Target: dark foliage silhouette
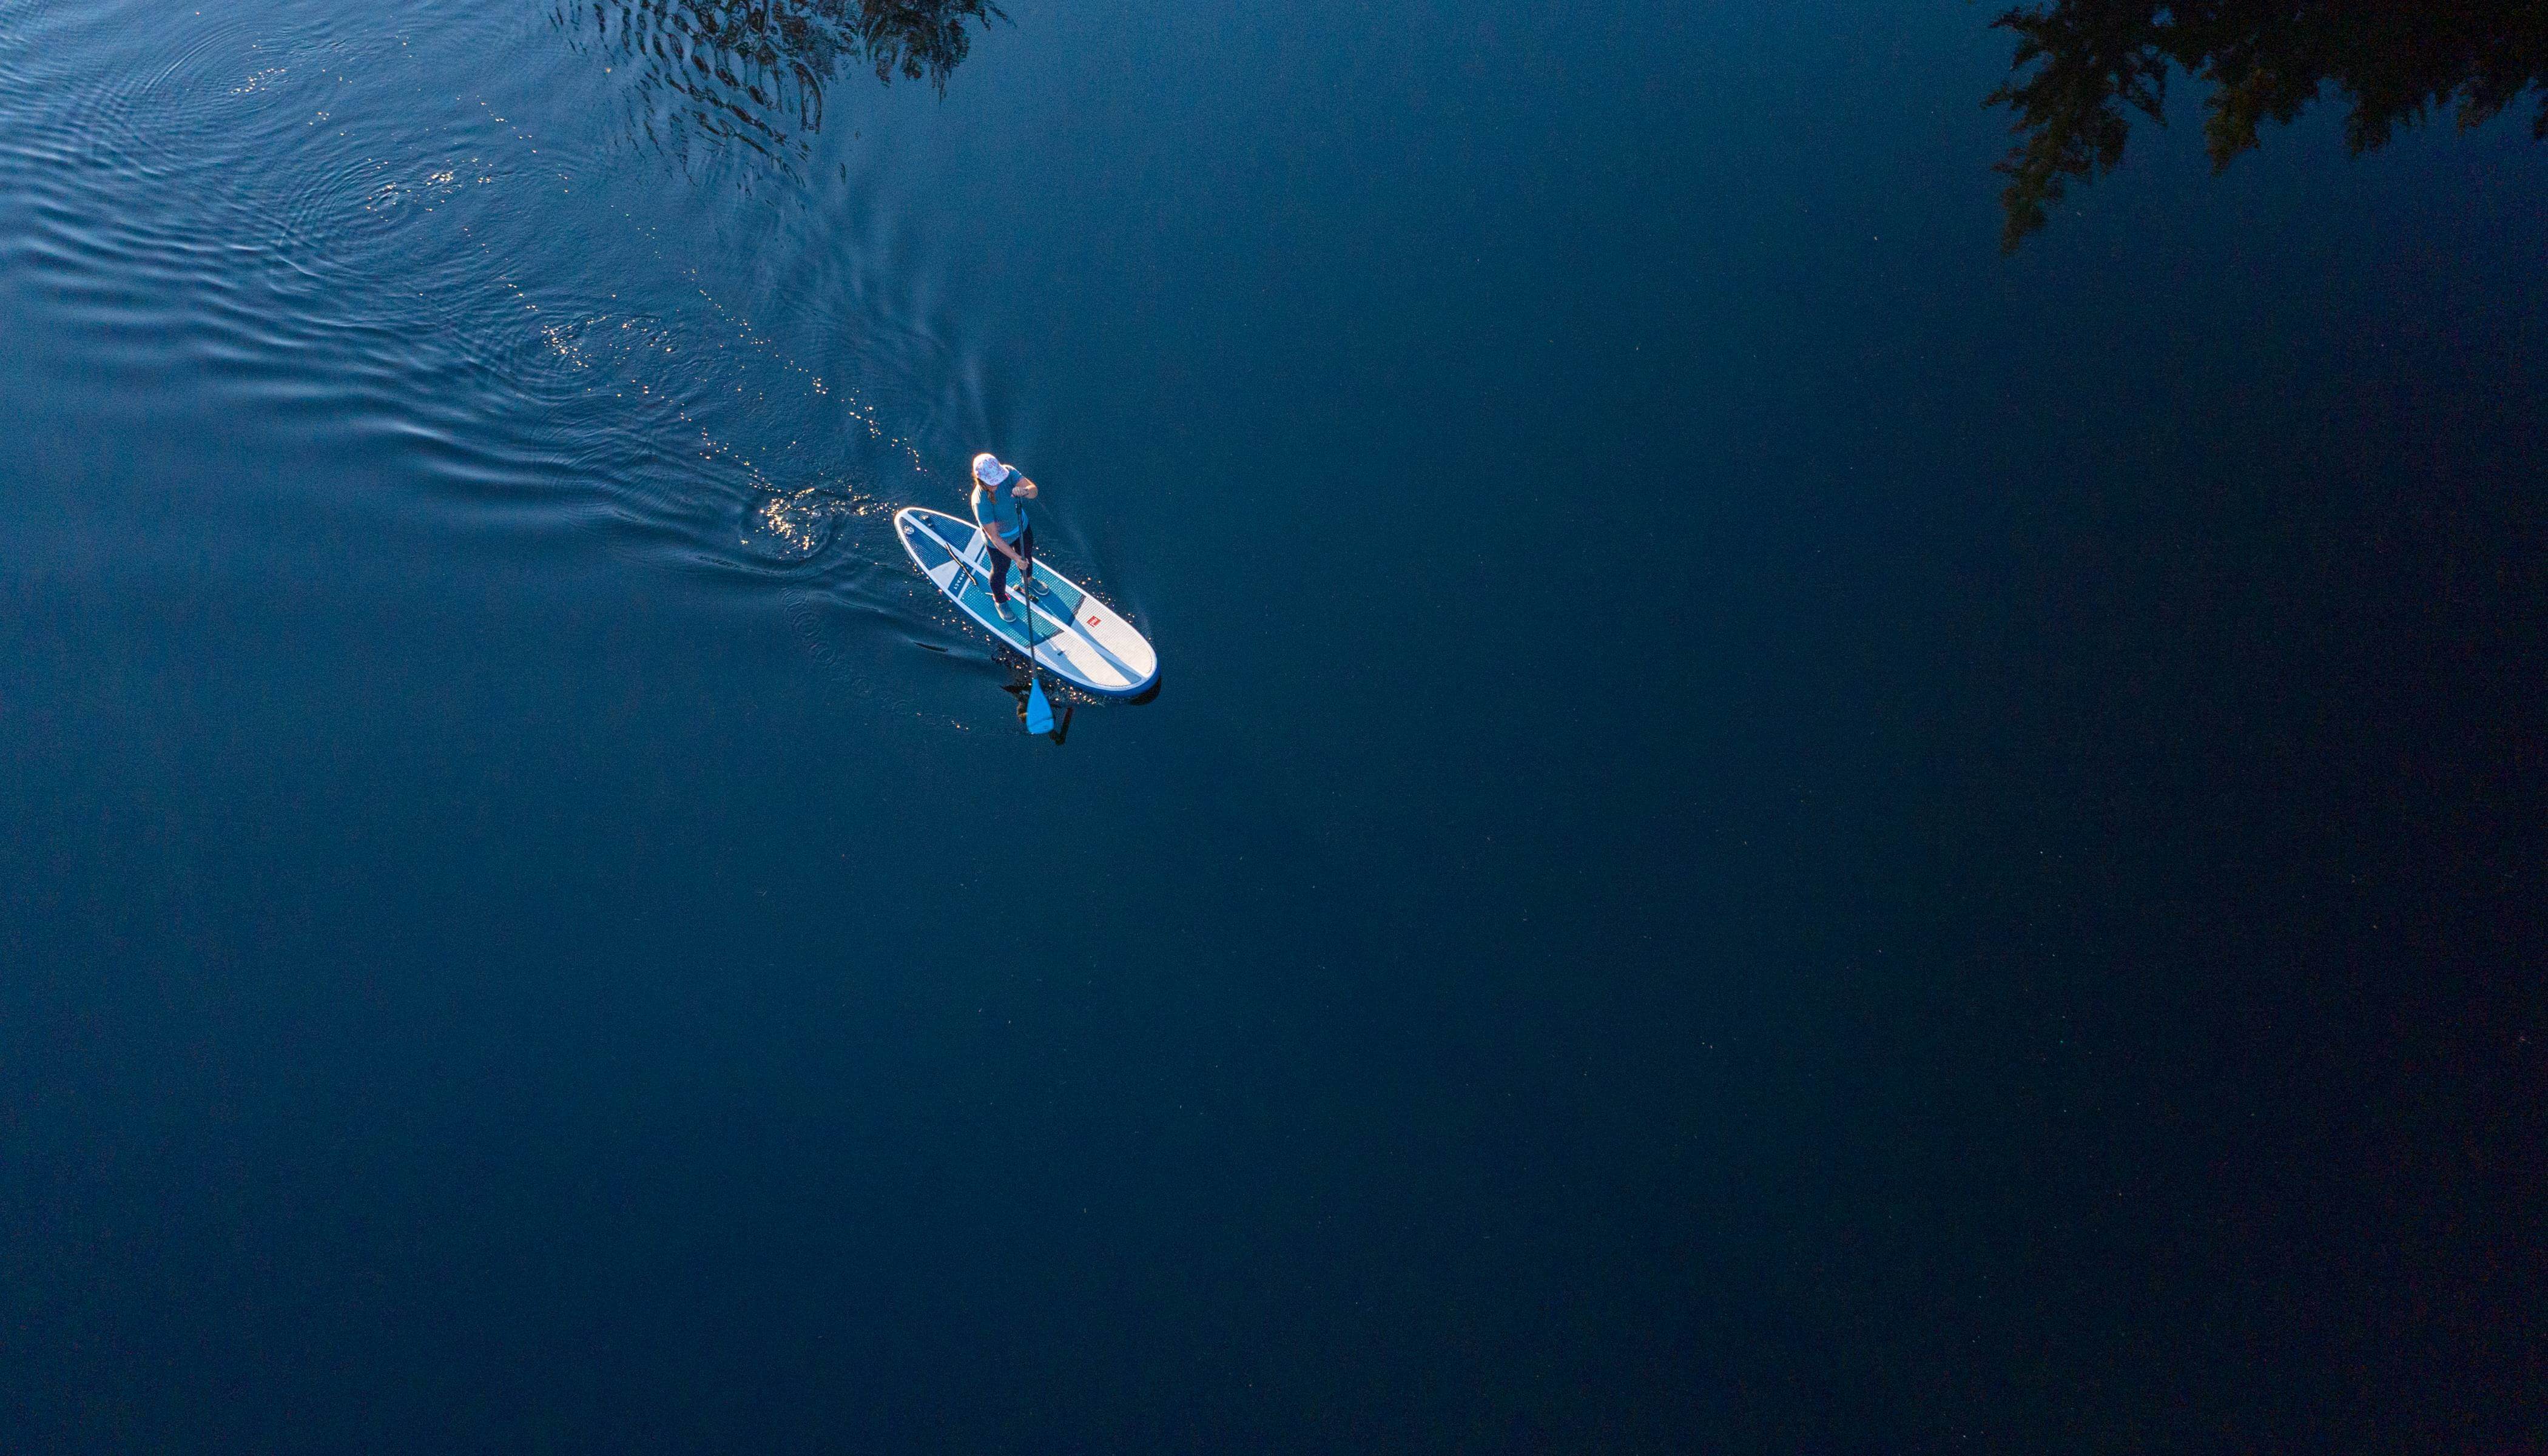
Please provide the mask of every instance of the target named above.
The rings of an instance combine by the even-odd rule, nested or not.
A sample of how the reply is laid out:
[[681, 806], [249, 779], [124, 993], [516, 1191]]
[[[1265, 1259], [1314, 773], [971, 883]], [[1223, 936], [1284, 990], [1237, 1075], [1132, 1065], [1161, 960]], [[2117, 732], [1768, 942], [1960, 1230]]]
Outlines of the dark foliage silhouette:
[[[2091, 180], [2120, 164], [2132, 123], [2127, 107], [2159, 121], [2169, 75], [2177, 69], [2209, 85], [2205, 142], [2216, 171], [2256, 143], [2261, 122], [2287, 123], [2331, 86], [2351, 99], [2345, 137], [2356, 154], [2386, 144], [2398, 125], [2417, 123], [2436, 110], [2453, 109], [2462, 128], [2486, 122], [2533, 87], [2548, 87], [2548, 0], [2057, 0], [2009, 11], [1993, 23], [2018, 37], [2010, 80], [1986, 100], [2015, 112], [2018, 142], [1997, 169], [2005, 175], [2003, 248], [2012, 249], [2044, 224], [2071, 180]], [[2548, 89], [2544, 89], [2532, 136], [2548, 140]]]
[[991, 0], [592, 0], [558, 11], [561, 26], [594, 35], [614, 62], [640, 68], [641, 125], [650, 142], [680, 151], [692, 135], [716, 142], [738, 142], [784, 161], [803, 136], [821, 131], [825, 90], [847, 66], [865, 64], [883, 84], [899, 76], [944, 90], [949, 76], [968, 53], [973, 28], [1007, 18]]

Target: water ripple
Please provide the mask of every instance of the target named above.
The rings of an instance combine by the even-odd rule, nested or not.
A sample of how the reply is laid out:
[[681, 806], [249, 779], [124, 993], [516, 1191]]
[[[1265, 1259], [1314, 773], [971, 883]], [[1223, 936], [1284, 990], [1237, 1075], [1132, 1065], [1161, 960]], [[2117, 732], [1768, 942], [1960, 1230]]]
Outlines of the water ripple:
[[[587, 532], [602, 521], [611, 549], [750, 593], [785, 581], [795, 601], [829, 602], [839, 630], [945, 647], [965, 635], [907, 580], [888, 522], [894, 500], [961, 499], [928, 462], [962, 459], [981, 439], [978, 371], [930, 321], [932, 293], [885, 208], [857, 200], [818, 216], [801, 200], [700, 216], [645, 140], [677, 126], [692, 171], [707, 141], [804, 158], [824, 103], [812, 57], [765, 54], [674, 4], [603, 7], [595, 22], [491, 13], [371, 22], [300, 0], [170, 17], [133, 2], [76, 8], [0, 0], [0, 277], [81, 349], [101, 382], [139, 394], [176, 391], [214, 400], [242, 428], [333, 445], [413, 483], [433, 508], [509, 529]], [[761, 229], [741, 274], [698, 263], [698, 225]], [[465, 56], [524, 56], [483, 90]], [[632, 75], [592, 63], [592, 50], [636, 64]], [[832, 641], [831, 661], [867, 655]]]

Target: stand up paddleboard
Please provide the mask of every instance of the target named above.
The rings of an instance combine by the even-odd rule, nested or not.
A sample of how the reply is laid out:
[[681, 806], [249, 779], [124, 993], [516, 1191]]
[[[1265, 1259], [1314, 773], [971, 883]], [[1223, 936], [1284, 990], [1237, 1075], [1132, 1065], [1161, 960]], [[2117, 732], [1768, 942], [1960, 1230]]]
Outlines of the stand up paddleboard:
[[1034, 664], [1080, 688], [1109, 697], [1136, 697], [1157, 681], [1158, 663], [1152, 646], [1115, 610], [1038, 559], [1034, 564], [1035, 579], [1047, 590], [1030, 602], [1012, 575], [1009, 620], [1000, 618], [988, 592], [990, 548], [974, 523], [923, 507], [904, 507], [894, 515], [897, 533], [916, 566], [960, 609], [1022, 658], [1029, 652], [1025, 611], [1034, 611]]

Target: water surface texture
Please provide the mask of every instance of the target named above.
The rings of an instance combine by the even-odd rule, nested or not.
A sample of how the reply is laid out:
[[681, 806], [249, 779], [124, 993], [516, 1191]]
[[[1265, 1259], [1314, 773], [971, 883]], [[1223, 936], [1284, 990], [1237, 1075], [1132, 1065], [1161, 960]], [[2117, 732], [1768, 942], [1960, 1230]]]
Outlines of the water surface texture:
[[[2542, 794], [2548, 158], [2518, 116], [2347, 158], [2332, 115], [2309, 115], [2214, 179], [2190, 99], [2011, 258], [1994, 209], [2009, 39], [1966, 5], [947, 5], [0, 0], [0, 1449], [36, 1451], [1748, 1451], [2532, 1449], [2541, 1428], [2548, 794]], [[1059, 747], [1019, 730], [1013, 669], [909, 567], [889, 523], [902, 503], [957, 510], [979, 448], [1038, 478], [1042, 548], [1160, 646], [1154, 701], [1079, 705]]]

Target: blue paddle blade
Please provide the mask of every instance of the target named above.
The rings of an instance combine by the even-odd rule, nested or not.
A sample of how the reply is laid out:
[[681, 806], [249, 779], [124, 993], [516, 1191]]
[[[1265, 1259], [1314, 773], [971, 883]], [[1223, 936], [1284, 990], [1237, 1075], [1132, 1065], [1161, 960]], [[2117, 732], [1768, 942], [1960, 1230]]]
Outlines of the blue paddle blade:
[[1029, 732], [1037, 734], [1046, 734], [1052, 731], [1054, 724], [1054, 713], [1038, 680], [1031, 682], [1026, 709], [1026, 725]]

